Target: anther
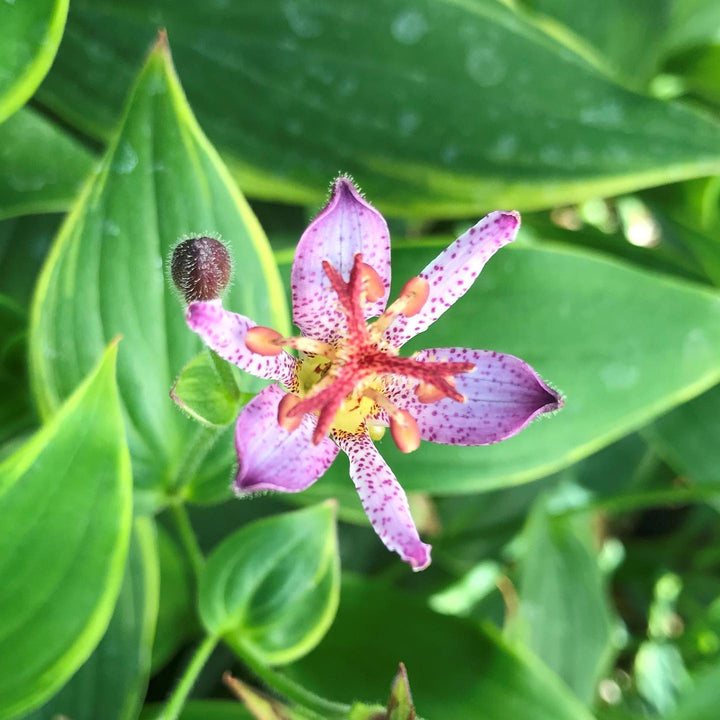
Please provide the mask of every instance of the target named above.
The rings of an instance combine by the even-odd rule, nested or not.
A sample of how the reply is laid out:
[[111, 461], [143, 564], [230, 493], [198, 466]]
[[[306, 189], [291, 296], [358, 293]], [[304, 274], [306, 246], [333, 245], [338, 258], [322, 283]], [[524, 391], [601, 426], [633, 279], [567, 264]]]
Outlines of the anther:
[[385, 288], [382, 280], [378, 273], [368, 264], [362, 262], [361, 268], [363, 288], [367, 301], [374, 302], [382, 298], [385, 293]]
[[300, 398], [292, 394], [288, 393], [283, 397], [278, 406], [278, 423], [282, 428], [291, 433], [301, 424], [304, 415], [290, 416], [289, 412], [300, 402]]
[[[432, 403], [448, 397], [447, 393], [436, 385], [432, 384], [432, 383], [420, 382], [416, 387], [414, 392], [419, 402], [426, 404]], [[454, 378], [450, 376], [443, 379], [453, 388], [456, 388], [456, 382]]]
[[420, 311], [428, 299], [430, 287], [428, 281], [424, 278], [417, 276], [407, 281], [402, 290], [398, 300], [403, 302], [403, 306], [400, 312], [407, 317], [411, 317]]
[[245, 342], [246, 346], [253, 352], [265, 356], [272, 356], [279, 355], [282, 351], [282, 346], [283, 336], [273, 329], [261, 326], [256, 326], [248, 330], [246, 335]]
[[408, 411], [399, 409], [386, 396], [372, 388], [368, 388], [362, 394], [370, 398], [387, 413], [389, 418], [391, 436], [399, 450], [404, 453], [412, 452], [418, 448], [421, 440], [420, 433], [417, 423]]

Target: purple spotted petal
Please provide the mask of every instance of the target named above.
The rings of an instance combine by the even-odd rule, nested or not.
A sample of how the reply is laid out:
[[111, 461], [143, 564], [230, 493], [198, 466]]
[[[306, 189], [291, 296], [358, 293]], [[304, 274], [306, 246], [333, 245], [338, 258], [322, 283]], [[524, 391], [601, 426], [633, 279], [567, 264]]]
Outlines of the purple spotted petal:
[[417, 571], [422, 570], [430, 564], [430, 554], [431, 546], [422, 542], [419, 537], [409, 510], [407, 498], [403, 489], [367, 434], [355, 435], [339, 432], [333, 436], [341, 449], [348, 455], [350, 462], [350, 473], [366, 513], [377, 534], [389, 550], [396, 552]]
[[256, 323], [244, 316], [224, 310], [219, 299], [209, 301], [192, 303], [187, 307], [186, 318], [189, 327], [197, 333], [207, 345], [223, 358], [255, 376], [267, 379], [274, 379], [291, 388], [295, 381], [296, 359], [284, 351], [280, 355], [267, 357], [253, 353], [246, 347], [245, 340], [248, 329], [255, 327]]
[[430, 326], [469, 289], [487, 262], [497, 250], [514, 240], [520, 225], [520, 215], [515, 212], [496, 211], [489, 214], [450, 245], [419, 274], [430, 282], [430, 291], [428, 299], [420, 312], [411, 317], [399, 316], [385, 332], [385, 336], [394, 347], [399, 348], [410, 339]]
[[461, 403], [446, 398], [433, 403], [424, 404], [418, 401], [414, 391], [418, 381], [399, 379], [388, 387], [385, 394], [400, 408], [408, 410], [417, 422], [423, 439], [432, 442], [455, 445], [485, 445], [501, 441], [519, 432], [539, 415], [559, 409], [564, 404], [561, 396], [543, 382], [532, 368], [517, 357], [496, 352], [456, 348], [422, 350], [412, 357], [422, 361], [454, 361], [474, 363], [477, 370], [456, 376], [457, 390], [467, 398], [467, 402]]
[[388, 226], [381, 214], [364, 200], [348, 177], [340, 177], [335, 181], [329, 202], [302, 235], [296, 250], [291, 279], [294, 322], [306, 336], [325, 341], [334, 340], [346, 326], [345, 318], [339, 309], [337, 298], [322, 267], [322, 261], [327, 260], [340, 272], [344, 280], [348, 280], [356, 253], [361, 253], [364, 261], [378, 273], [385, 287], [385, 296], [374, 303], [366, 303], [365, 319], [380, 315], [386, 306], [390, 283], [390, 244]]
[[277, 421], [278, 405], [286, 393], [276, 385], [263, 389], [244, 409], [238, 418], [236, 426], [235, 441], [239, 465], [234, 485], [235, 491], [239, 494], [262, 490], [285, 492], [298, 492], [306, 489], [320, 477], [332, 463], [338, 452], [336, 445], [327, 437], [316, 446], [310, 441], [317, 422], [315, 414], [306, 414], [297, 429], [290, 433], [279, 426]]

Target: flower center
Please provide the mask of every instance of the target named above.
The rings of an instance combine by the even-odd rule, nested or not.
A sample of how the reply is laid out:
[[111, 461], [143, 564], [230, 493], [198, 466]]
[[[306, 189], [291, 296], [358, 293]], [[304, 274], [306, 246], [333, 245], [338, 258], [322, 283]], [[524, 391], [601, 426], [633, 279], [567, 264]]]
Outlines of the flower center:
[[374, 269], [362, 261], [362, 255], [356, 254], [348, 283], [329, 262], [323, 261], [323, 267], [346, 320], [346, 331], [331, 344], [305, 337], [285, 338], [269, 328], [258, 327], [248, 330], [246, 345], [254, 352], [265, 355], [278, 355], [283, 347], [292, 347], [303, 353], [297, 376], [299, 397], [280, 404], [278, 422], [289, 431], [297, 427], [303, 414], [313, 412], [319, 415], [312, 442], [318, 444], [330, 429], [353, 433], [362, 432], [369, 419], [388, 420], [392, 436], [401, 451], [408, 452], [417, 448], [420, 436], [416, 422], [407, 411], [399, 409], [390, 401], [385, 392], [387, 385], [399, 376], [420, 381], [415, 391], [420, 402], [434, 402], [447, 397], [459, 402], [466, 400], [455, 388], [454, 376], [474, 370], [474, 364], [466, 362], [423, 362], [410, 358], [399, 357], [396, 350], [383, 337], [384, 332], [399, 315], [411, 316], [420, 311], [428, 298], [429, 288], [428, 281], [418, 276], [407, 282], [399, 296], [374, 323], [366, 323], [363, 310], [367, 302], [374, 302], [384, 295], [384, 284]]

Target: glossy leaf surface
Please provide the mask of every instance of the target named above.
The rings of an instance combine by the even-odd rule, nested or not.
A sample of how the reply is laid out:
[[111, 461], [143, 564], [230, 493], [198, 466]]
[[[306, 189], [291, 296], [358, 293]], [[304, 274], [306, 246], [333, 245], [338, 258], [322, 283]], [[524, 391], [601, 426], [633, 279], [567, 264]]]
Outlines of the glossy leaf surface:
[[[381, 209], [403, 215], [456, 216], [502, 207], [539, 208], [712, 173], [720, 168], [720, 125], [690, 110], [627, 91], [525, 16], [494, 0], [389, 2], [374, 0], [355, 6], [306, 0], [272, 0], [262, 3], [171, 3], [160, 0], [76, 0], [61, 53], [40, 97], [49, 107], [82, 129], [106, 138], [139, 61], [158, 26], [166, 26], [192, 105], [214, 143], [221, 149], [245, 192], [282, 200], [320, 202], [327, 184], [340, 169], [352, 173]], [[91, 62], [93, 73], [77, 81]]]
[[154, 524], [150, 518], [139, 518], [135, 520], [123, 582], [110, 624], [101, 642], [87, 661], [58, 694], [39, 710], [27, 716], [26, 720], [55, 720], [58, 716], [81, 720], [135, 720], [143, 701], [150, 671], [150, 656], [157, 615], [159, 586], [158, 557]]
[[64, 211], [69, 207], [94, 165], [94, 158], [88, 150], [64, 130], [31, 108], [24, 108], [0, 125], [0, 219], [31, 213]]
[[[536, 660], [517, 655], [493, 634], [470, 622], [434, 613], [420, 600], [384, 584], [348, 577], [343, 584], [341, 604], [336, 621], [320, 646], [303, 660], [290, 668], [293, 675], [326, 697], [346, 701], [359, 699], [385, 703], [388, 693], [388, 677], [392, 677], [401, 659], [412, 681], [413, 700], [421, 717], [449, 720], [467, 720], [474, 717], [493, 720], [591, 720], [589, 713], [554, 676]], [[352, 647], [352, 657], [345, 660], [348, 650]]]
[[333, 504], [325, 503], [310, 508], [257, 521], [242, 528], [225, 539], [209, 556], [200, 580], [199, 601], [200, 615], [208, 633], [222, 636], [233, 646], [266, 664], [281, 664], [290, 662], [305, 654], [318, 643], [332, 622], [337, 608], [339, 596], [339, 565]]
[[36, 435], [0, 465], [0, 573], [5, 580], [0, 587], [0, 617], [4, 618], [0, 638], [0, 718], [10, 718], [39, 705], [68, 680], [95, 648], [107, 628], [121, 586], [131, 526], [131, 475], [114, 373], [117, 346], [110, 346], [98, 367]]
[[[557, 415], [539, 420], [513, 438], [488, 447], [462, 448], [425, 443], [413, 454], [400, 454], [387, 436], [380, 443], [381, 451], [407, 489], [446, 493], [469, 492], [519, 483], [547, 475], [592, 453], [714, 384], [720, 377], [720, 295], [697, 286], [641, 270], [592, 253], [555, 247], [506, 249], [493, 258], [469, 292], [432, 327], [403, 348], [403, 354], [425, 347], [464, 346], [508, 352], [525, 360], [566, 396], [566, 405]], [[393, 274], [398, 287], [435, 256], [440, 248], [396, 249], [393, 254]], [[343, 460], [334, 463], [318, 487], [330, 480], [337, 486], [349, 486]]]
[[33, 0], [29, 2], [4, 2], [0, 7], [0, 26], [3, 36], [0, 45], [0, 124], [30, 98], [49, 69], [61, 40], [68, 10], [68, 0]]
[[214, 232], [223, 235], [243, 278], [226, 292], [229, 305], [265, 324], [283, 327], [286, 321], [284, 299], [280, 293], [277, 272], [261, 228], [193, 118], [171, 64], [167, 46], [161, 41], [151, 54], [133, 90], [122, 123], [96, 177], [77, 202], [60, 231], [36, 290], [31, 331], [31, 363], [35, 392], [41, 411], [47, 415], [68, 393], [107, 339], [119, 333], [125, 338], [118, 366], [118, 381], [125, 414], [136, 489], [143, 492], [142, 502], [151, 506], [162, 501], [162, 490], [176, 486], [180, 469], [189, 461], [183, 456], [200, 427], [175, 408], [168, 394], [180, 369], [200, 350], [200, 342], [185, 324], [183, 306], [166, 279], [165, 264], [176, 241], [185, 234]]

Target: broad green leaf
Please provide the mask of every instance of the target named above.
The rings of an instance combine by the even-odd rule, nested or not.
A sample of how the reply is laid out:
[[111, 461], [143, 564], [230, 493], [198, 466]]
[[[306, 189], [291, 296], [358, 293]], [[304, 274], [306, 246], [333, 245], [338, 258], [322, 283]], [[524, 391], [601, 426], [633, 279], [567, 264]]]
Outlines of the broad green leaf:
[[[404, 348], [404, 354], [425, 347], [464, 346], [508, 352], [526, 360], [548, 381], [566, 395], [566, 405], [557, 415], [537, 421], [517, 436], [496, 445], [469, 449], [424, 443], [416, 453], [400, 454], [387, 436], [378, 445], [406, 489], [447, 494], [491, 489], [540, 478], [587, 456], [715, 384], [720, 377], [720, 294], [670, 277], [639, 270], [592, 253], [548, 246], [541, 248], [508, 248], [492, 259], [470, 291], [436, 323]], [[440, 248], [395, 249], [392, 270], [399, 286], [429, 262]], [[347, 486], [346, 465], [336, 461], [320, 482]]]
[[593, 546], [591, 518], [586, 515], [554, 518], [549, 515], [546, 497], [541, 497], [531, 512], [527, 526], [521, 538], [524, 549], [519, 562], [518, 609], [507, 629], [509, 638], [530, 648], [558, 674], [586, 705], [590, 705], [595, 695], [596, 684], [609, 665], [613, 651], [612, 638], [613, 625], [603, 575], [600, 568], [597, 551]]
[[715, 0], [673, 0], [671, 18], [665, 39], [665, 45], [668, 53], [677, 52], [702, 45], [720, 42], [720, 7]]
[[202, 457], [194, 439], [203, 429], [176, 409], [168, 394], [181, 368], [201, 349], [201, 342], [186, 326], [182, 304], [168, 283], [164, 267], [172, 247], [182, 235], [213, 231], [225, 237], [237, 269], [236, 280], [227, 293], [227, 305], [263, 324], [286, 327], [286, 309], [272, 256], [261, 228], [192, 115], [171, 64], [167, 45], [161, 41], [151, 54], [131, 94], [119, 131], [115, 134], [97, 177], [88, 185], [62, 227], [38, 284], [32, 314], [30, 352], [34, 391], [42, 414], [50, 414], [86, 369], [98, 348], [117, 333], [125, 337], [118, 367], [118, 381], [125, 415], [136, 489], [144, 492], [135, 500], [145, 506], [161, 503], [164, 490], [176, 490], [181, 470]]
[[160, 575], [160, 591], [157, 623], [152, 650], [152, 670], [156, 671], [163, 667], [184, 642], [190, 637], [197, 628], [192, 590], [190, 569], [186, 560], [176, 542], [162, 526], [158, 526], [158, 548]]
[[[235, 702], [219, 700], [191, 700], [185, 706], [178, 720], [255, 720], [248, 710], [239, 703]], [[141, 720], [153, 720], [163, 707], [150, 705], [145, 708], [141, 716]]]
[[90, 152], [64, 130], [31, 108], [24, 108], [0, 125], [0, 219], [31, 213], [42, 213], [64, 211], [69, 207], [80, 189], [81, 185], [94, 166], [94, 160]]
[[703, 671], [692, 677], [692, 683], [687, 692], [679, 697], [677, 707], [674, 712], [670, 714], [670, 720], [707, 720], [717, 714], [718, 694], [718, 685], [720, 681], [720, 663], [716, 662]]
[[234, 422], [243, 406], [253, 395], [240, 392], [232, 366], [210, 351], [205, 350], [200, 353], [183, 368], [171, 390], [171, 396], [175, 403], [192, 418], [205, 425], [221, 427]]
[[89, 656], [107, 629], [121, 585], [131, 527], [131, 475], [115, 378], [116, 345], [110, 345], [99, 365], [41, 430], [0, 466], [0, 574], [4, 579], [0, 587], [0, 719], [7, 720], [41, 704], [60, 688]]
[[61, 216], [56, 214], [48, 215], [31, 215], [0, 221], [0, 293], [10, 297], [23, 308], [29, 307], [32, 293], [43, 261], [46, 256], [61, 220]]
[[720, 448], [717, 441], [720, 436], [720, 386], [716, 386], [698, 397], [666, 414], [644, 429], [643, 433], [655, 450], [679, 473], [692, 482], [704, 484], [720, 484]]
[[[341, 169], [352, 173], [381, 209], [400, 215], [460, 216], [498, 207], [541, 208], [717, 172], [720, 168], [720, 125], [686, 107], [666, 103], [624, 89], [559, 40], [497, 0], [370, 0], [360, 4], [318, 3], [313, 0], [267, 0], [259, 13], [253, 3], [170, 3], [163, 0], [75, 0], [60, 56], [40, 94], [41, 101], [73, 124], [97, 136], [107, 137], [137, 64], [158, 25], [167, 27], [191, 104], [246, 192], [259, 197], [320, 203], [328, 182]], [[76, 81], [91, 65], [94, 75], [81, 85]]]
[[[668, 23], [673, 0], [585, 0], [581, 6], [571, 0], [520, 0], [519, 6], [531, 12], [530, 19], [551, 35], [591, 62], [603, 68], [626, 84], [642, 89], [655, 72]], [[643, 42], [637, 42], [640, 35]]]
[[2, 31], [2, 41], [0, 45], [0, 123], [24, 104], [33, 94], [52, 64], [62, 36], [68, 9], [68, 0], [14, 0], [0, 4], [0, 27]]
[[434, 613], [419, 599], [383, 583], [373, 582], [350, 576], [344, 580], [338, 616], [328, 634], [318, 648], [287, 670], [298, 680], [323, 696], [342, 701], [363, 700], [385, 702], [388, 692], [388, 678], [393, 676], [400, 661], [404, 663], [412, 680], [413, 699], [422, 717], [446, 720], [467, 720], [472, 717], [492, 720], [591, 720], [590, 715], [553, 674], [534, 658], [508, 647], [495, 633], [472, 622]]
[[265, 664], [282, 664], [290, 662], [308, 653], [321, 639], [334, 619], [339, 597], [339, 567], [334, 512], [331, 502], [306, 509], [259, 520], [242, 528], [224, 540], [209, 556], [200, 579], [199, 604], [201, 618], [209, 634], [221, 636], [242, 655], [247, 655]]
[[39, 710], [26, 716], [25, 720], [54, 720], [59, 716], [82, 720], [135, 720], [142, 704], [150, 672], [150, 657], [158, 606], [158, 554], [153, 520], [147, 518], [136, 518], [134, 525], [124, 578], [112, 619], [102, 640], [88, 660], [57, 695]]

